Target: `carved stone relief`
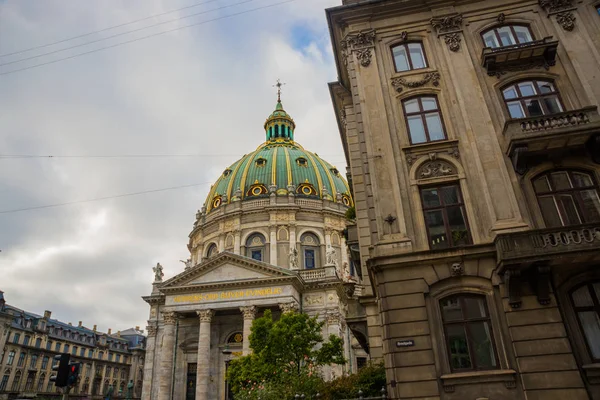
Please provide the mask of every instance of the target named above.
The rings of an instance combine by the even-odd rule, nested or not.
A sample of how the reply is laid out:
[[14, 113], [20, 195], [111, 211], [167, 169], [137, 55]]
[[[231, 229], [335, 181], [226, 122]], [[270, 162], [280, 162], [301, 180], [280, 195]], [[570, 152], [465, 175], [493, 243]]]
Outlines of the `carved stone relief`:
[[573, 31], [573, 30], [575, 26], [575, 22], [576, 18], [572, 12], [568, 11], [568, 12], [557, 13], [556, 19], [559, 24], [564, 30], [569, 31]]
[[438, 36], [443, 36], [444, 40], [448, 47], [452, 52], [457, 52], [460, 48], [461, 39], [460, 34], [462, 30], [463, 17], [460, 13], [456, 15], [436, 18], [431, 18], [430, 22], [434, 29], [436, 29]]
[[366, 67], [370, 65], [372, 56], [372, 49], [375, 44], [375, 30], [371, 29], [355, 33], [347, 34], [340, 43], [340, 46], [342, 50], [342, 58], [344, 63], [348, 68], [348, 57], [354, 52], [357, 54], [357, 59], [362, 66]]
[[440, 159], [435, 161], [427, 162], [420, 167], [417, 172], [417, 179], [427, 179], [437, 177], [441, 177], [445, 176], [456, 175], [457, 173], [454, 167], [449, 163]]
[[323, 297], [320, 295], [308, 295], [305, 297], [305, 301], [307, 305], [322, 305], [323, 303]]
[[437, 72], [431, 72], [425, 74], [422, 79], [411, 81], [405, 79], [401, 77], [395, 78], [392, 79], [392, 85], [395, 89], [399, 93], [403, 91], [404, 87], [409, 88], [417, 88], [425, 85], [430, 82], [435, 86], [439, 86], [440, 74]]
[[564, 30], [569, 31], [573, 31], [575, 24], [576, 16], [571, 12], [577, 8], [574, 4], [573, 0], [539, 0], [540, 7], [544, 8], [549, 16], [556, 15], [556, 21]]

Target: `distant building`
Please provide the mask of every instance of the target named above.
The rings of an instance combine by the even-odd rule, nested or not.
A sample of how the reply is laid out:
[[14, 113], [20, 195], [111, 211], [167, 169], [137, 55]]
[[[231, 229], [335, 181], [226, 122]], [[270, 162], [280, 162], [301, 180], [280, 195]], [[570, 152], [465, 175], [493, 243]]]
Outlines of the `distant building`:
[[129, 381], [134, 380], [134, 397], [140, 397], [143, 378], [143, 367], [145, 351], [145, 337], [138, 327], [112, 334], [110, 328], [107, 333], [96, 332], [96, 325], [91, 329], [84, 327], [81, 321], [75, 326], [51, 318], [51, 312], [46, 310], [42, 316], [6, 304], [3, 292], [0, 290], [0, 400], [12, 398], [56, 398], [60, 396], [58, 390], [49, 379], [52, 374], [51, 366], [54, 356], [61, 353], [71, 353], [71, 360], [82, 363], [79, 381], [71, 392], [71, 399], [94, 398], [102, 398], [109, 385], [113, 386], [115, 395], [122, 391], [124, 396]]

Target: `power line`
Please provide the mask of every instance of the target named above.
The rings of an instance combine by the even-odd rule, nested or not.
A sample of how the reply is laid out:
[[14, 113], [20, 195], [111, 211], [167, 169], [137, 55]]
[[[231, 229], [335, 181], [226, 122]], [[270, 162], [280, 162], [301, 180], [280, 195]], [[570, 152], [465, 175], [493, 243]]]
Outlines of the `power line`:
[[0, 54], [0, 57], [6, 57], [23, 53], [47, 47], [58, 44], [77, 39], [106, 31], [140, 22], [165, 15], [191, 8], [197, 7], [201, 5], [211, 3], [219, 0], [208, 0], [202, 2], [196, 3], [191, 5], [157, 14], [146, 17], [128, 22], [112, 26], [98, 30], [79, 35], [64, 39], [54, 42], [36, 46], [29, 48], [17, 51], [10, 53]]
[[14, 70], [0, 73], [0, 76], [7, 75], [43, 66], [75, 58], [80, 56], [94, 53], [103, 50], [120, 46], [126, 44], [153, 37], [179, 30], [212, 22], [260, 10], [292, 2], [297, 0], [287, 0], [267, 5], [220, 17], [187, 25], [169, 30], [142, 37], [92, 50], [67, 57], [62, 58]]
[[162, 22], [120, 33], [114, 34], [107, 37], [94, 40], [84, 43], [36, 55], [31, 56], [24, 58], [3, 63], [0, 64], [0, 67], [13, 64], [62, 52], [72, 49], [81, 47], [100, 42], [121, 36], [126, 35], [161, 25], [162, 25], [204, 14], [235, 6], [254, 1], [255, 0], [245, 0], [238, 3], [222, 6], [217, 8], [196, 13]]
[[200, 186], [212, 183], [214, 182], [204, 182], [195, 184], [178, 186], [158, 189], [136, 192], [129, 193], [111, 196], [107, 196], [98, 198], [74, 201], [47, 205], [29, 207], [9, 210], [0, 211], [0, 214], [4, 214], [20, 212], [39, 209], [51, 208], [58, 207], [75, 204], [91, 202], [110, 199], [127, 197], [139, 195], [173, 190]]

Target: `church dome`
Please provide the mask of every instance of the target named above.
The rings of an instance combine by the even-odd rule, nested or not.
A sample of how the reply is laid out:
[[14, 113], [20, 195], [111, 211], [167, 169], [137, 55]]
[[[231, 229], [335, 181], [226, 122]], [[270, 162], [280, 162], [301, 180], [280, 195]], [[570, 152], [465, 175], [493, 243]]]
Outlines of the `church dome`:
[[348, 184], [338, 169], [322, 159], [316, 154], [306, 150], [293, 139], [296, 126], [292, 118], [283, 108], [279, 97], [276, 108], [266, 121], [264, 125], [267, 140], [251, 153], [247, 154], [224, 170], [209, 192], [205, 205], [207, 213], [228, 203], [267, 197], [274, 193], [278, 196], [287, 196], [291, 194], [301, 197], [331, 200], [351, 207], [352, 200]]

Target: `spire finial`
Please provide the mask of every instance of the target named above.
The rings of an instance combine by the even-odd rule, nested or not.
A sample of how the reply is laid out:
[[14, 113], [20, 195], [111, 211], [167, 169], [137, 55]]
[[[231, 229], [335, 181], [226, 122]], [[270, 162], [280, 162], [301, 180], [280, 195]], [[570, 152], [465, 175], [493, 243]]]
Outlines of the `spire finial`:
[[282, 102], [281, 101], [281, 87], [287, 83], [281, 83], [280, 79], [277, 79], [277, 83], [272, 87], [277, 87], [278, 99], [278, 103]]

